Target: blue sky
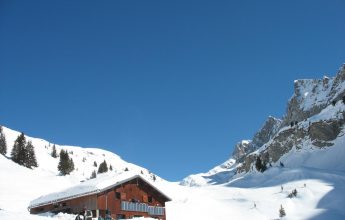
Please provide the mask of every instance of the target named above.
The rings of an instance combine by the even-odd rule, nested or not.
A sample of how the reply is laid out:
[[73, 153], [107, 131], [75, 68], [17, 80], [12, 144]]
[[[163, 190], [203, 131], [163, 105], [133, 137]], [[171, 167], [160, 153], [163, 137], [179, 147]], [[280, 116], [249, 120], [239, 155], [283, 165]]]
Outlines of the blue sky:
[[345, 62], [345, 0], [324, 1], [169, 1], [12, 1], [2, 0], [0, 4], [0, 124], [22, 131], [31, 136], [43, 138], [55, 143], [91, 147], [101, 147], [116, 153], [126, 160], [145, 167], [169, 180], [179, 180], [190, 174], [205, 171], [229, 158], [233, 147], [239, 140], [251, 138], [269, 115], [280, 117], [285, 113], [286, 104], [293, 91], [293, 80], [300, 78], [320, 78], [325, 74], [334, 75], [341, 64]]

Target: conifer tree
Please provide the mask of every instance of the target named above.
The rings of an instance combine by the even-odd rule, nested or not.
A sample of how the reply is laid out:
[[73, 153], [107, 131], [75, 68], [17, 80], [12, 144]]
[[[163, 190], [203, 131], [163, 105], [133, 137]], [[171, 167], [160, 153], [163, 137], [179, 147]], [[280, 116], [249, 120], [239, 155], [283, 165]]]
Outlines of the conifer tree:
[[93, 179], [97, 177], [96, 171], [94, 170], [91, 175], [90, 179]]
[[2, 126], [0, 124], [0, 154], [6, 155], [7, 151], [7, 147], [5, 135], [3, 132]]
[[262, 162], [259, 156], [258, 156], [256, 162], [255, 166], [256, 164], [256, 169], [261, 172], [263, 172], [267, 169], [266, 165]]
[[113, 169], [113, 168], [111, 164], [110, 163], [109, 170], [112, 171]]
[[24, 165], [25, 164], [26, 150], [26, 140], [24, 134], [25, 133], [21, 133], [21, 135], [19, 135], [15, 141], [11, 154], [11, 158], [12, 160], [20, 165]]
[[126, 171], [126, 172], [130, 170], [126, 167], [124, 171]]
[[108, 167], [106, 161], [104, 160], [100, 165], [98, 171], [98, 173], [104, 173], [108, 171]]
[[51, 155], [53, 158], [57, 158], [57, 153], [55, 144], [54, 143], [52, 150]]
[[68, 173], [70, 173], [75, 169], [74, 162], [72, 158], [69, 159]]
[[282, 205], [281, 204], [281, 208], [279, 210], [279, 217], [281, 218], [285, 216], [286, 216], [285, 210], [284, 209]]
[[94, 167], [97, 167], [98, 166], [96, 161], [94, 161]]
[[58, 169], [62, 175], [66, 175], [71, 173], [74, 169], [74, 163], [72, 159], [73, 158], [69, 158], [68, 152], [64, 150], [61, 150], [60, 153], [60, 160], [58, 165]]
[[31, 141], [27, 141], [29, 142], [27, 143], [25, 151], [26, 155], [25, 162], [25, 166], [29, 168], [35, 167], [39, 167], [38, 166], [35, 154], [34, 147], [35, 146], [33, 146]]

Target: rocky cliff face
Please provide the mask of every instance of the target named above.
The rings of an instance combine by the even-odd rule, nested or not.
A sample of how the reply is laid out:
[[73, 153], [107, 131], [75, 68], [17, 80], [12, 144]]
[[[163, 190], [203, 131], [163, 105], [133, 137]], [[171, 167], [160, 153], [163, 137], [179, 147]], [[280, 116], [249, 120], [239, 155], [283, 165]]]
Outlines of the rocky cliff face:
[[[333, 146], [337, 139], [345, 137], [345, 64], [343, 64], [334, 78], [325, 77], [322, 79], [311, 79], [295, 80], [294, 85], [294, 93], [287, 106], [287, 112], [282, 120], [273, 117], [269, 117], [258, 132], [254, 136], [252, 140], [241, 141], [235, 145], [234, 150], [230, 159], [221, 165], [214, 168], [207, 173], [192, 175], [185, 179], [183, 185], [191, 185], [189, 182], [206, 184], [212, 182], [213, 185], [221, 175], [222, 182], [230, 181], [234, 176], [246, 173], [256, 169], [255, 164], [258, 157], [268, 168], [278, 162], [284, 162], [282, 158], [287, 154], [291, 152], [311, 152]], [[224, 166], [224, 164], [231, 164], [231, 166]], [[300, 162], [303, 164], [303, 158]]]
[[342, 88], [345, 78], [345, 64], [343, 64], [334, 78], [325, 77], [322, 79], [311, 79], [295, 80], [294, 85], [294, 94], [288, 103], [287, 108], [287, 112], [282, 124], [283, 126], [287, 126], [293, 122], [299, 122], [319, 113], [328, 105], [335, 101], [340, 101], [345, 94], [345, 92]]
[[255, 167], [256, 158], [259, 157], [268, 166], [279, 161], [284, 155], [294, 149], [298, 151], [304, 147], [317, 148], [332, 147], [334, 139], [338, 138], [344, 127], [345, 121], [345, 103], [343, 100], [345, 96], [345, 64], [339, 70], [335, 78], [331, 78], [325, 77], [321, 80], [296, 80], [294, 94], [288, 103], [287, 113], [282, 122], [278, 132], [271, 136], [269, 141], [266, 142], [258, 151], [243, 157], [243, 160], [237, 168], [237, 173], [248, 172]]
[[259, 148], [269, 141], [278, 131], [281, 125], [282, 121], [279, 119], [269, 116], [267, 120], [266, 120], [261, 128], [254, 136], [252, 140], [243, 140], [235, 145], [232, 157], [238, 161], [236, 162], [242, 162], [245, 156]]
[[254, 135], [253, 140], [253, 146], [254, 144], [256, 148], [259, 148], [269, 141], [279, 130], [280, 127], [282, 123], [282, 120], [269, 116], [268, 118], [260, 130]]

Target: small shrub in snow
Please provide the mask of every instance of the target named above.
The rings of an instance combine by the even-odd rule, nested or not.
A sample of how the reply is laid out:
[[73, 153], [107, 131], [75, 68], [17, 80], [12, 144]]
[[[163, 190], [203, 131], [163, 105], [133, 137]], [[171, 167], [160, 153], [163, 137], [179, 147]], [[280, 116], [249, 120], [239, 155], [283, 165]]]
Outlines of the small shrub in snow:
[[96, 161], [94, 161], [94, 167], [97, 167], [98, 166]]
[[298, 197], [297, 196], [297, 191], [295, 188], [288, 196], [288, 198]]
[[280, 160], [280, 167], [284, 167], [284, 165]]
[[282, 218], [282, 217], [286, 216], [286, 214], [285, 210], [281, 204], [281, 206], [279, 210], [279, 217]]
[[97, 177], [96, 171], [94, 170], [91, 175], [90, 179], [93, 179]]

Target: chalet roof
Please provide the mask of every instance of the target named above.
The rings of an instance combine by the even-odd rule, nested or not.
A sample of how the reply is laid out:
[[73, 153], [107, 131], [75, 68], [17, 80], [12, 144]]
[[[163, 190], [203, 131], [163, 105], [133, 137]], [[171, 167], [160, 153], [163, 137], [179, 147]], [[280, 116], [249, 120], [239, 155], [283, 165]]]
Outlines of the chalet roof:
[[134, 175], [128, 172], [118, 175], [114, 174], [110, 175], [108, 174], [98, 175], [98, 177], [81, 183], [75, 186], [62, 191], [49, 194], [40, 197], [36, 199], [31, 201], [29, 205], [29, 209], [45, 205], [52, 204], [71, 199], [85, 196], [97, 194], [132, 180], [138, 178], [139, 178], [148, 184], [157, 191], [165, 197], [168, 202], [172, 200], [160, 190], [156, 187], [148, 180], [143, 176], [138, 174]]

